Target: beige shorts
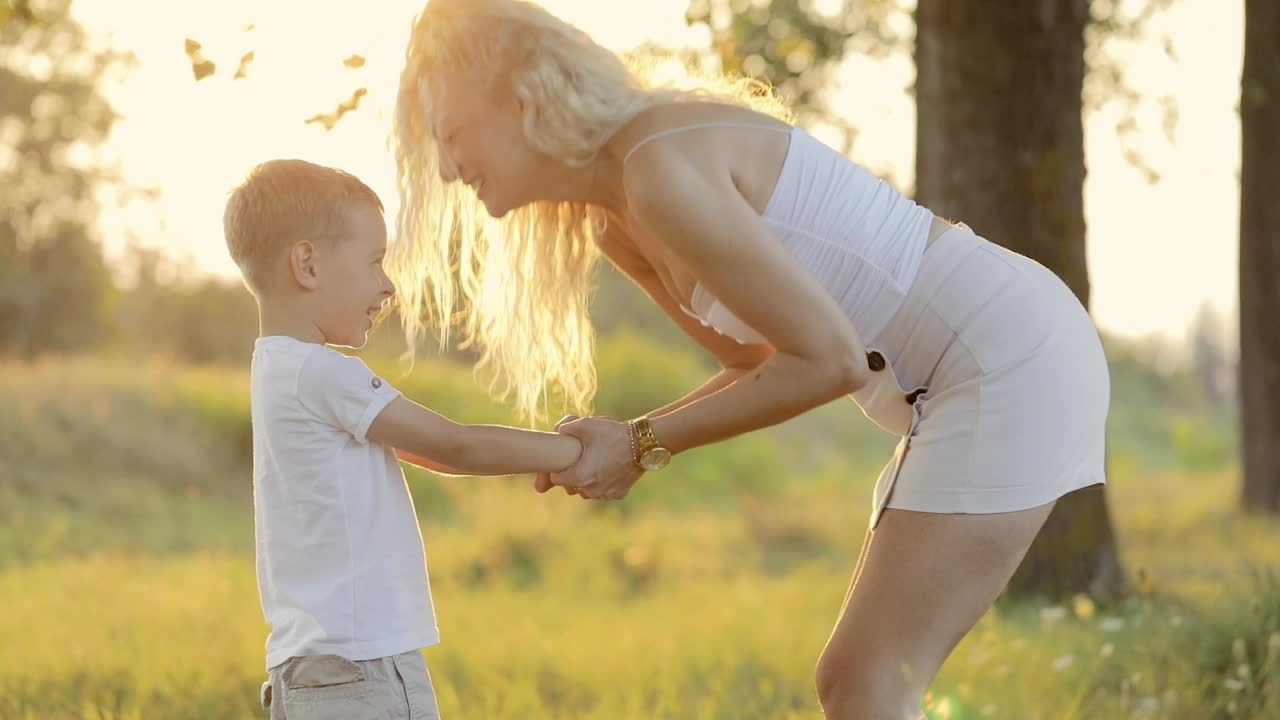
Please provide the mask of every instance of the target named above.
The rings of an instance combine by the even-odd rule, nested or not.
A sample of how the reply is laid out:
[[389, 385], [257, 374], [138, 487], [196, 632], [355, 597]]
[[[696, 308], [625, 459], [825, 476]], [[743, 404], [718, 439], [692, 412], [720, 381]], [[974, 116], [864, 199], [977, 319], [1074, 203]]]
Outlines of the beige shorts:
[[438, 720], [439, 715], [433, 686], [421, 650], [416, 650], [399, 655], [370, 660], [352, 661], [336, 655], [321, 655], [294, 657], [269, 670], [269, 680], [261, 688], [262, 708], [270, 708], [270, 720]]

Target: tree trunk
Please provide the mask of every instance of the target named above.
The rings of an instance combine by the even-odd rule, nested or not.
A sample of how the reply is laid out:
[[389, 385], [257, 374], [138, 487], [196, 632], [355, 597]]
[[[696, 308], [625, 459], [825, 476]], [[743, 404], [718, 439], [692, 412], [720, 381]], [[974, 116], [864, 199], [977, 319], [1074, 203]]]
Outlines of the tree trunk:
[[1275, 194], [1280, 185], [1280, 87], [1280, 5], [1274, 0], [1245, 0], [1245, 39], [1240, 108], [1242, 143], [1240, 227], [1240, 384], [1243, 439], [1243, 489], [1241, 501], [1245, 511], [1280, 512], [1280, 327], [1275, 319], [1280, 302], [1280, 206]]
[[[916, 12], [917, 200], [943, 217], [964, 221], [982, 236], [1036, 260], [1057, 273], [1087, 307], [1089, 292], [1084, 240], [1083, 193], [1084, 174], [1083, 129], [1084, 28], [1089, 16], [1088, 0], [1044, 0], [996, 3], [985, 0], [919, 0]], [[1104, 492], [1098, 488], [1079, 491], [1061, 499], [1010, 584], [1010, 595], [1062, 598], [1081, 591], [1104, 597], [1117, 595], [1125, 585]]]

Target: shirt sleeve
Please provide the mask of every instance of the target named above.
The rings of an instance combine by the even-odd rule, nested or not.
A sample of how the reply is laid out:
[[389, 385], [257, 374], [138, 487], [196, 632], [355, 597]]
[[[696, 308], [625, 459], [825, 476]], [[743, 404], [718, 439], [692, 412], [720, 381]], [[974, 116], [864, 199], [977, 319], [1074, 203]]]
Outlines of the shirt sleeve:
[[376, 375], [358, 358], [344, 355], [328, 348], [322, 348], [310, 354], [299, 370], [298, 389], [301, 405], [324, 422], [348, 432], [357, 442], [367, 443], [367, 432], [374, 419], [401, 393], [389, 383]]

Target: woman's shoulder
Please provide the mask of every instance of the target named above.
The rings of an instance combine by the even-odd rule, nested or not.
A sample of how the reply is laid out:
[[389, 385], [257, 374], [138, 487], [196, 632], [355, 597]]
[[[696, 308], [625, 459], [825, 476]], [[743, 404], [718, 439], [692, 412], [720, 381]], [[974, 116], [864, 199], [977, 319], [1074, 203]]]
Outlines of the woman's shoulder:
[[[641, 148], [659, 137], [677, 134], [696, 129], [732, 128], [746, 126], [758, 126], [780, 130], [790, 129], [790, 125], [776, 118], [749, 108], [711, 100], [665, 101], [648, 107], [635, 114], [616, 131], [608, 143], [612, 152], [624, 161]], [[700, 143], [706, 138], [685, 138], [686, 142]]]
[[[671, 202], [674, 196], [682, 199], [699, 194], [699, 190], [725, 176], [752, 177], [761, 173], [776, 177], [775, 159], [779, 165], [789, 143], [779, 142], [776, 135], [792, 131], [792, 126], [773, 117], [748, 108], [710, 102], [690, 101], [655, 106], [640, 114], [616, 136], [618, 158], [621, 162], [622, 188], [634, 212], [641, 213], [643, 208], [660, 208]], [[771, 168], [767, 171], [757, 169], [757, 165]]]

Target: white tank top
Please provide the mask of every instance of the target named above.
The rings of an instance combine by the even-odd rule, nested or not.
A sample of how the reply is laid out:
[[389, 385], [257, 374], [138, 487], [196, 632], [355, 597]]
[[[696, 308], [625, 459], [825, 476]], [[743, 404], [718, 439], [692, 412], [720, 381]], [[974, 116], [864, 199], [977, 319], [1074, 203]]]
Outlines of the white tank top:
[[[787, 249], [843, 309], [866, 346], [874, 346], [879, 335], [902, 303], [919, 269], [933, 215], [930, 210], [919, 205], [876, 176], [800, 128], [781, 129], [762, 125], [718, 122], [697, 124], [666, 130], [642, 139], [627, 155], [658, 137], [697, 128], [720, 127], [750, 128], [789, 133], [790, 139], [782, 170], [761, 217]], [[738, 318], [698, 283], [693, 289], [690, 308], [681, 308], [705, 325], [744, 344], [767, 342], [761, 335]]]

